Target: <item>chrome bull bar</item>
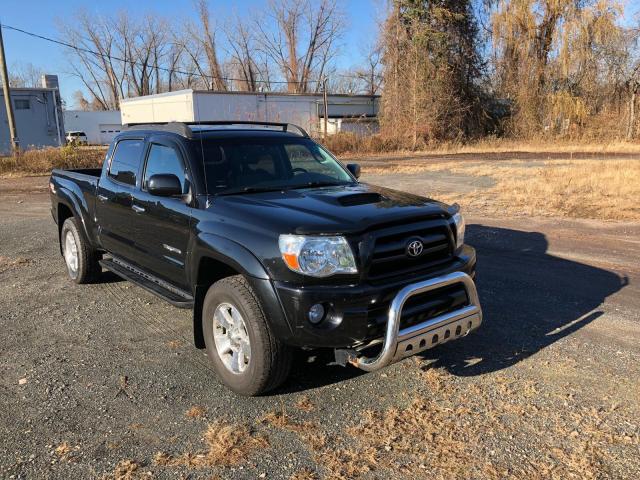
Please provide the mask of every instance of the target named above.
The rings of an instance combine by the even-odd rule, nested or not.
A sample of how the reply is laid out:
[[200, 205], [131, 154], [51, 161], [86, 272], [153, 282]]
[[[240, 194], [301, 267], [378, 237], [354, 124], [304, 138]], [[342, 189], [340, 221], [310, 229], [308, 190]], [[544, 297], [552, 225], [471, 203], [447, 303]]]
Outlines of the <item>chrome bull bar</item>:
[[[446, 275], [408, 285], [399, 291], [391, 303], [388, 313], [388, 317], [385, 334], [383, 338], [381, 351], [374, 357], [368, 357], [358, 354], [350, 355], [348, 362], [365, 371], [375, 371], [408, 356], [412, 355], [459, 337], [463, 336], [476, 329], [482, 323], [482, 313], [475, 284], [470, 276], [462, 272], [455, 272]], [[412, 296], [452, 285], [460, 282], [465, 286], [469, 302], [467, 306], [438, 316], [421, 323], [399, 330], [403, 305]]]

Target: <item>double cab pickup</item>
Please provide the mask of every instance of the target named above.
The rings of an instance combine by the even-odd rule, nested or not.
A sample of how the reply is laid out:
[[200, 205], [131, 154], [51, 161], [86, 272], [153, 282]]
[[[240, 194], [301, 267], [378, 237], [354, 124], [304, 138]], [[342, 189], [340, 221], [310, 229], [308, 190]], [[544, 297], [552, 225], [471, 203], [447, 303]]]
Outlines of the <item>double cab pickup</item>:
[[287, 123], [226, 122], [129, 125], [111, 144], [101, 169], [53, 170], [50, 181], [53, 220], [57, 223], [61, 251], [70, 278], [78, 284], [93, 282], [105, 268], [179, 307], [193, 309], [194, 346], [204, 348], [220, 380], [237, 393], [256, 396], [280, 386], [290, 371], [293, 349], [333, 349], [337, 363], [372, 371], [445, 342], [462, 337], [479, 326], [483, 318], [474, 281], [476, 258], [474, 249], [464, 243], [465, 222], [457, 206], [360, 182], [360, 167], [356, 164], [344, 165], [300, 128]]

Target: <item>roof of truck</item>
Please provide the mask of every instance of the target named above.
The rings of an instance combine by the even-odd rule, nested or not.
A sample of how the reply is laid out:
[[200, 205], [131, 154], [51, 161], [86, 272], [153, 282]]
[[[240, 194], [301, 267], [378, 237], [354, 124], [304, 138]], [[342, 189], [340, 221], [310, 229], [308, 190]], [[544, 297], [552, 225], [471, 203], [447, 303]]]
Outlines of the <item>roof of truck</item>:
[[286, 136], [309, 137], [308, 133], [303, 129], [297, 125], [286, 123], [247, 121], [213, 121], [209, 122], [179, 122], [157, 123], [133, 124], [126, 125], [126, 131], [163, 132], [173, 133], [188, 138], [201, 137], [206, 132], [207, 136], [216, 137], [228, 137], [230, 132], [233, 132], [234, 136]]

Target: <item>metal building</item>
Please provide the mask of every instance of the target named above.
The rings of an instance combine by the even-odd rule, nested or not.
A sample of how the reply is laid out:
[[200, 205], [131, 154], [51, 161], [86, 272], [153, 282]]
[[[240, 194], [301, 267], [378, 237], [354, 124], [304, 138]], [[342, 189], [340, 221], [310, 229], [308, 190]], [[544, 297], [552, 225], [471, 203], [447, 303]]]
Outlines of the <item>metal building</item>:
[[89, 144], [104, 145], [110, 144], [113, 139], [122, 129], [121, 120], [121, 114], [119, 110], [107, 111], [96, 111], [64, 110], [64, 123], [67, 132], [74, 131], [81, 131], [85, 133]]
[[[304, 128], [311, 134], [321, 134], [324, 123], [324, 108], [322, 94], [300, 94], [245, 92], [219, 92], [190, 90], [185, 90], [121, 100], [120, 105], [123, 124], [153, 122], [164, 122], [175, 121], [190, 122], [224, 120], [249, 120], [294, 123]], [[379, 96], [361, 95], [328, 95], [328, 134], [346, 130], [358, 133], [365, 133], [377, 130], [377, 117], [379, 105]]]
[[[42, 81], [49, 87], [55, 84], [55, 88], [10, 88], [10, 95], [13, 107], [20, 147], [24, 149], [37, 147], [65, 145], [65, 133], [60, 98], [57, 86], [57, 77], [47, 75]], [[8, 121], [4, 102], [0, 102], [0, 154], [9, 154], [11, 150], [11, 142]], [[1, 86], [0, 94], [3, 94]]]

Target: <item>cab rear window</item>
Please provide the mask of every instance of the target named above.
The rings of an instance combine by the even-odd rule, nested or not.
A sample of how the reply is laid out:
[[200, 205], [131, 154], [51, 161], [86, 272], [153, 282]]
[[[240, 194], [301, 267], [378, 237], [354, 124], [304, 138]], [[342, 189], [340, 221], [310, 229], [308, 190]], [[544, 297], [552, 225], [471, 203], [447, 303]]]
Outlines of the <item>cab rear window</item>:
[[143, 140], [137, 139], [126, 139], [118, 141], [111, 161], [108, 175], [116, 181], [130, 185], [135, 185], [140, 165], [144, 144]]

